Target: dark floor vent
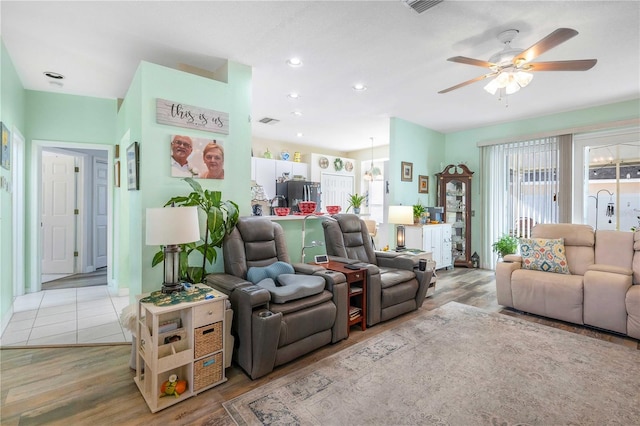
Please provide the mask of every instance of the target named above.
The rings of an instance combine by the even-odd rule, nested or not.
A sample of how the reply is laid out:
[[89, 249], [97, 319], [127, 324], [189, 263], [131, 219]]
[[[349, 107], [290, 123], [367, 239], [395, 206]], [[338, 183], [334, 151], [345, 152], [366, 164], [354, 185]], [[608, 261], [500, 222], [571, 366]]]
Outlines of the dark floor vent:
[[410, 7], [415, 11], [420, 14], [444, 1], [445, 0], [402, 0], [406, 5]]

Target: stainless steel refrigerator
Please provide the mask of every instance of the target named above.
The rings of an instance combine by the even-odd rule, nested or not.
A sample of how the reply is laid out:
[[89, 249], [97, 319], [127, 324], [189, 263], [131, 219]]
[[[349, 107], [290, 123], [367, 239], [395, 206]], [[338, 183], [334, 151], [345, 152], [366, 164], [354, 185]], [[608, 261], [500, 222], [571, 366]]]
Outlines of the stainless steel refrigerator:
[[[292, 213], [296, 213], [300, 212], [297, 204], [301, 201], [312, 201], [316, 202], [316, 212], [321, 212], [321, 188], [319, 182], [299, 181], [293, 181], [293, 180], [276, 184], [276, 195], [284, 197], [284, 200], [278, 200], [278, 206], [283, 206], [290, 207]], [[280, 201], [284, 201], [285, 205]]]

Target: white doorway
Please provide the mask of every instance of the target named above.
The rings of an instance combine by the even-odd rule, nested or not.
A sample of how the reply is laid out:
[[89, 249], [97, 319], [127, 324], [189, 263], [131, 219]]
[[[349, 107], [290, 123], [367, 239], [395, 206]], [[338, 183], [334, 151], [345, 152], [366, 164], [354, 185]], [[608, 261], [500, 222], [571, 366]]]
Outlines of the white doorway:
[[39, 253], [38, 261], [30, 263], [30, 292], [41, 291], [43, 282], [50, 278], [46, 274], [70, 274], [76, 279], [82, 274], [94, 274], [98, 270], [104, 271], [104, 281], [112, 292], [115, 285], [109, 278], [112, 216], [111, 212], [112, 194], [109, 183], [113, 181], [112, 164], [113, 147], [106, 145], [34, 141], [32, 164], [33, 173], [31, 201], [33, 208], [30, 220], [33, 229], [39, 231], [32, 233], [30, 241], [32, 252]]

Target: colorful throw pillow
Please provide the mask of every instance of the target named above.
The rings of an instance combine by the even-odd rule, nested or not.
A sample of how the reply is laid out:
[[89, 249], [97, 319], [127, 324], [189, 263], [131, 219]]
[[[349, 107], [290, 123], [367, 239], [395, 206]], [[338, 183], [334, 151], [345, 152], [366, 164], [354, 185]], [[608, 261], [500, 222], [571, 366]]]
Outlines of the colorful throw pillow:
[[270, 265], [265, 267], [250, 267], [247, 273], [247, 280], [252, 282], [253, 284], [257, 284], [261, 281], [266, 278], [270, 278], [274, 280], [281, 274], [294, 274], [295, 272], [293, 266], [285, 262], [277, 261]]
[[564, 238], [558, 239], [520, 239], [520, 249], [522, 257], [522, 268], [526, 269], [565, 274], [570, 274], [565, 253]]

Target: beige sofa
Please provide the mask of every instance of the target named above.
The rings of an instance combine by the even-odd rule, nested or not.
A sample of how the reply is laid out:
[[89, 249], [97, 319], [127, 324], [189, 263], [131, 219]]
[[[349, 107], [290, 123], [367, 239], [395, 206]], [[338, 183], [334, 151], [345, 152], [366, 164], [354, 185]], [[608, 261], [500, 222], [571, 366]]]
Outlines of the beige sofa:
[[569, 275], [522, 268], [522, 257], [518, 255], [507, 255], [496, 267], [497, 300], [499, 304], [538, 315], [612, 331], [640, 339], [640, 231], [630, 232], [601, 230], [595, 231], [589, 225], [565, 224], [539, 224], [532, 229], [532, 238], [554, 239], [563, 237]]

